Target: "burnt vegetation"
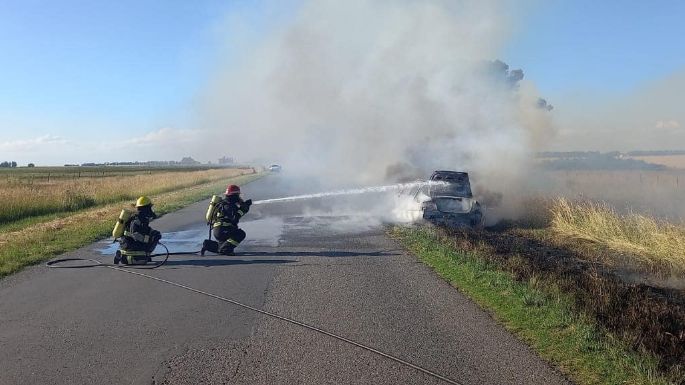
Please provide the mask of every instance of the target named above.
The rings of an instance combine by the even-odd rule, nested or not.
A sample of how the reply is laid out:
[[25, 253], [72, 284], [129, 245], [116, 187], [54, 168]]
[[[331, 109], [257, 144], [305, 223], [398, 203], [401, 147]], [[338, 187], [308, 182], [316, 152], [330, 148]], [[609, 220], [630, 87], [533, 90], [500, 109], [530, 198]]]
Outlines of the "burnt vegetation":
[[598, 262], [605, 259], [596, 253], [613, 253], [613, 251], [547, 237], [531, 229], [538, 221], [524, 223], [505, 223], [483, 231], [465, 230], [442, 230], [456, 249], [467, 251], [486, 251], [477, 254], [510, 273], [518, 280], [528, 282], [540, 282], [549, 290], [562, 292], [571, 296], [576, 310], [592, 319], [613, 336], [625, 342], [634, 350], [652, 354], [660, 359], [660, 369], [672, 376], [683, 379], [680, 383], [685, 385], [685, 290], [664, 287], [636, 281], [630, 277], [630, 272]]

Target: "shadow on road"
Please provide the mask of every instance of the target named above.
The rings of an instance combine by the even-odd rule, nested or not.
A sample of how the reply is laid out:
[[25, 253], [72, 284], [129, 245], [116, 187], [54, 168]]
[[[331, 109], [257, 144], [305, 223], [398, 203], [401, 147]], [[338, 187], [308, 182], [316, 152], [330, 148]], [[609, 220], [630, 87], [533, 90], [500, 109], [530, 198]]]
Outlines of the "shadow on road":
[[[256, 251], [252, 252], [240, 252], [236, 258], [245, 257], [289, 257], [293, 258], [300, 257], [324, 257], [328, 258], [343, 257], [384, 257], [401, 255], [401, 253], [380, 251], [374, 252], [358, 252], [336, 251], [291, 251], [269, 252], [261, 252]], [[282, 264], [298, 262], [297, 260], [291, 259], [222, 259], [197, 257], [197, 259], [175, 260], [170, 260], [165, 263], [164, 267], [177, 267], [190, 266], [207, 267], [258, 264]]]
[[401, 255], [400, 253], [379, 251], [377, 252], [358, 252], [336, 251], [313, 251], [309, 252], [303, 251], [297, 251], [287, 252], [284, 251], [280, 252], [240, 252], [239, 256], [282, 257], [380, 257]]
[[297, 262], [293, 260], [275, 259], [246, 260], [240, 259], [214, 259], [198, 258], [200, 259], [178, 260], [170, 260], [165, 263], [165, 266], [199, 266], [203, 267], [224, 266], [238, 265], [257, 264], [280, 264]]

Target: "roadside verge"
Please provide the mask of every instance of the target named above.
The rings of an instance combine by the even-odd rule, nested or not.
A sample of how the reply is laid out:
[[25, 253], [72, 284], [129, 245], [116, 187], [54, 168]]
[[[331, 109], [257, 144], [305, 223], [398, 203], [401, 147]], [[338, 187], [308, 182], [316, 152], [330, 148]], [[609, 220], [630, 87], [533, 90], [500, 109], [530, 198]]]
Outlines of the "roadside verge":
[[588, 317], [574, 309], [572, 298], [553, 283], [534, 278], [519, 281], [513, 275], [474, 250], [463, 249], [439, 229], [428, 227], [395, 227], [389, 232], [423, 262], [431, 267], [442, 277], [489, 312], [505, 327], [525, 342], [543, 358], [549, 361], [578, 384], [678, 384], [680, 379], [668, 378], [659, 371], [658, 359], [650, 354], [635, 352]]

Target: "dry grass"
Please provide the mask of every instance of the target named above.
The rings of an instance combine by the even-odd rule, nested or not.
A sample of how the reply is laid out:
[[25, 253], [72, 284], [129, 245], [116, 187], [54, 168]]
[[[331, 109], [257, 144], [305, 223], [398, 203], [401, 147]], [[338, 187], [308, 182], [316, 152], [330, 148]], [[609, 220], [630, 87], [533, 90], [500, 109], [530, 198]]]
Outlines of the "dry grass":
[[663, 165], [670, 168], [685, 169], [685, 155], [661, 155], [659, 156], [656, 155], [652, 156], [640, 156], [632, 157], [633, 159], [642, 160], [649, 163]]
[[55, 181], [38, 183], [29, 181], [16, 181], [0, 183], [0, 191], [2, 195], [0, 202], [0, 225], [29, 217], [49, 214], [73, 211], [132, 199], [141, 195], [152, 195], [219, 180], [239, 175], [249, 171], [241, 169], [213, 169], [209, 170], [182, 172], [159, 172], [146, 174], [110, 177], [66, 180], [60, 179]]
[[607, 202], [621, 212], [637, 212], [651, 216], [666, 218], [674, 222], [685, 221], [685, 171], [644, 171], [634, 170], [600, 171], [580, 170], [578, 171], [562, 171], [546, 172], [541, 174], [542, 180], [537, 182], [544, 187], [532, 192], [547, 196], [562, 196], [574, 200], [591, 200]]
[[557, 198], [551, 208], [552, 219], [551, 224], [552, 230], [560, 236], [585, 240], [616, 251], [638, 265], [651, 271], [669, 274], [685, 274], [685, 228], [649, 217], [632, 213], [626, 214], [619, 214], [607, 204], [584, 201], [578, 203], [572, 202], [564, 198]]

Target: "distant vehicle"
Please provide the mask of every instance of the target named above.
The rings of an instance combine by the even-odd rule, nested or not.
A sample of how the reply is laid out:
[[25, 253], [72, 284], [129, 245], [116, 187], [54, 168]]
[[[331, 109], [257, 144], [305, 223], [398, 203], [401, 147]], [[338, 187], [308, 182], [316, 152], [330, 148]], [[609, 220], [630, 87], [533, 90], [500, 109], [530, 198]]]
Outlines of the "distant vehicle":
[[268, 168], [270, 172], [280, 172], [281, 170], [281, 166], [277, 164], [273, 164], [268, 167]]
[[453, 171], [435, 171], [431, 176], [428, 183], [420, 189], [420, 194], [415, 194], [415, 199], [421, 199], [422, 218], [432, 223], [452, 227], [462, 227], [481, 228], [484, 223], [484, 209], [478, 201], [473, 198], [468, 173]]

